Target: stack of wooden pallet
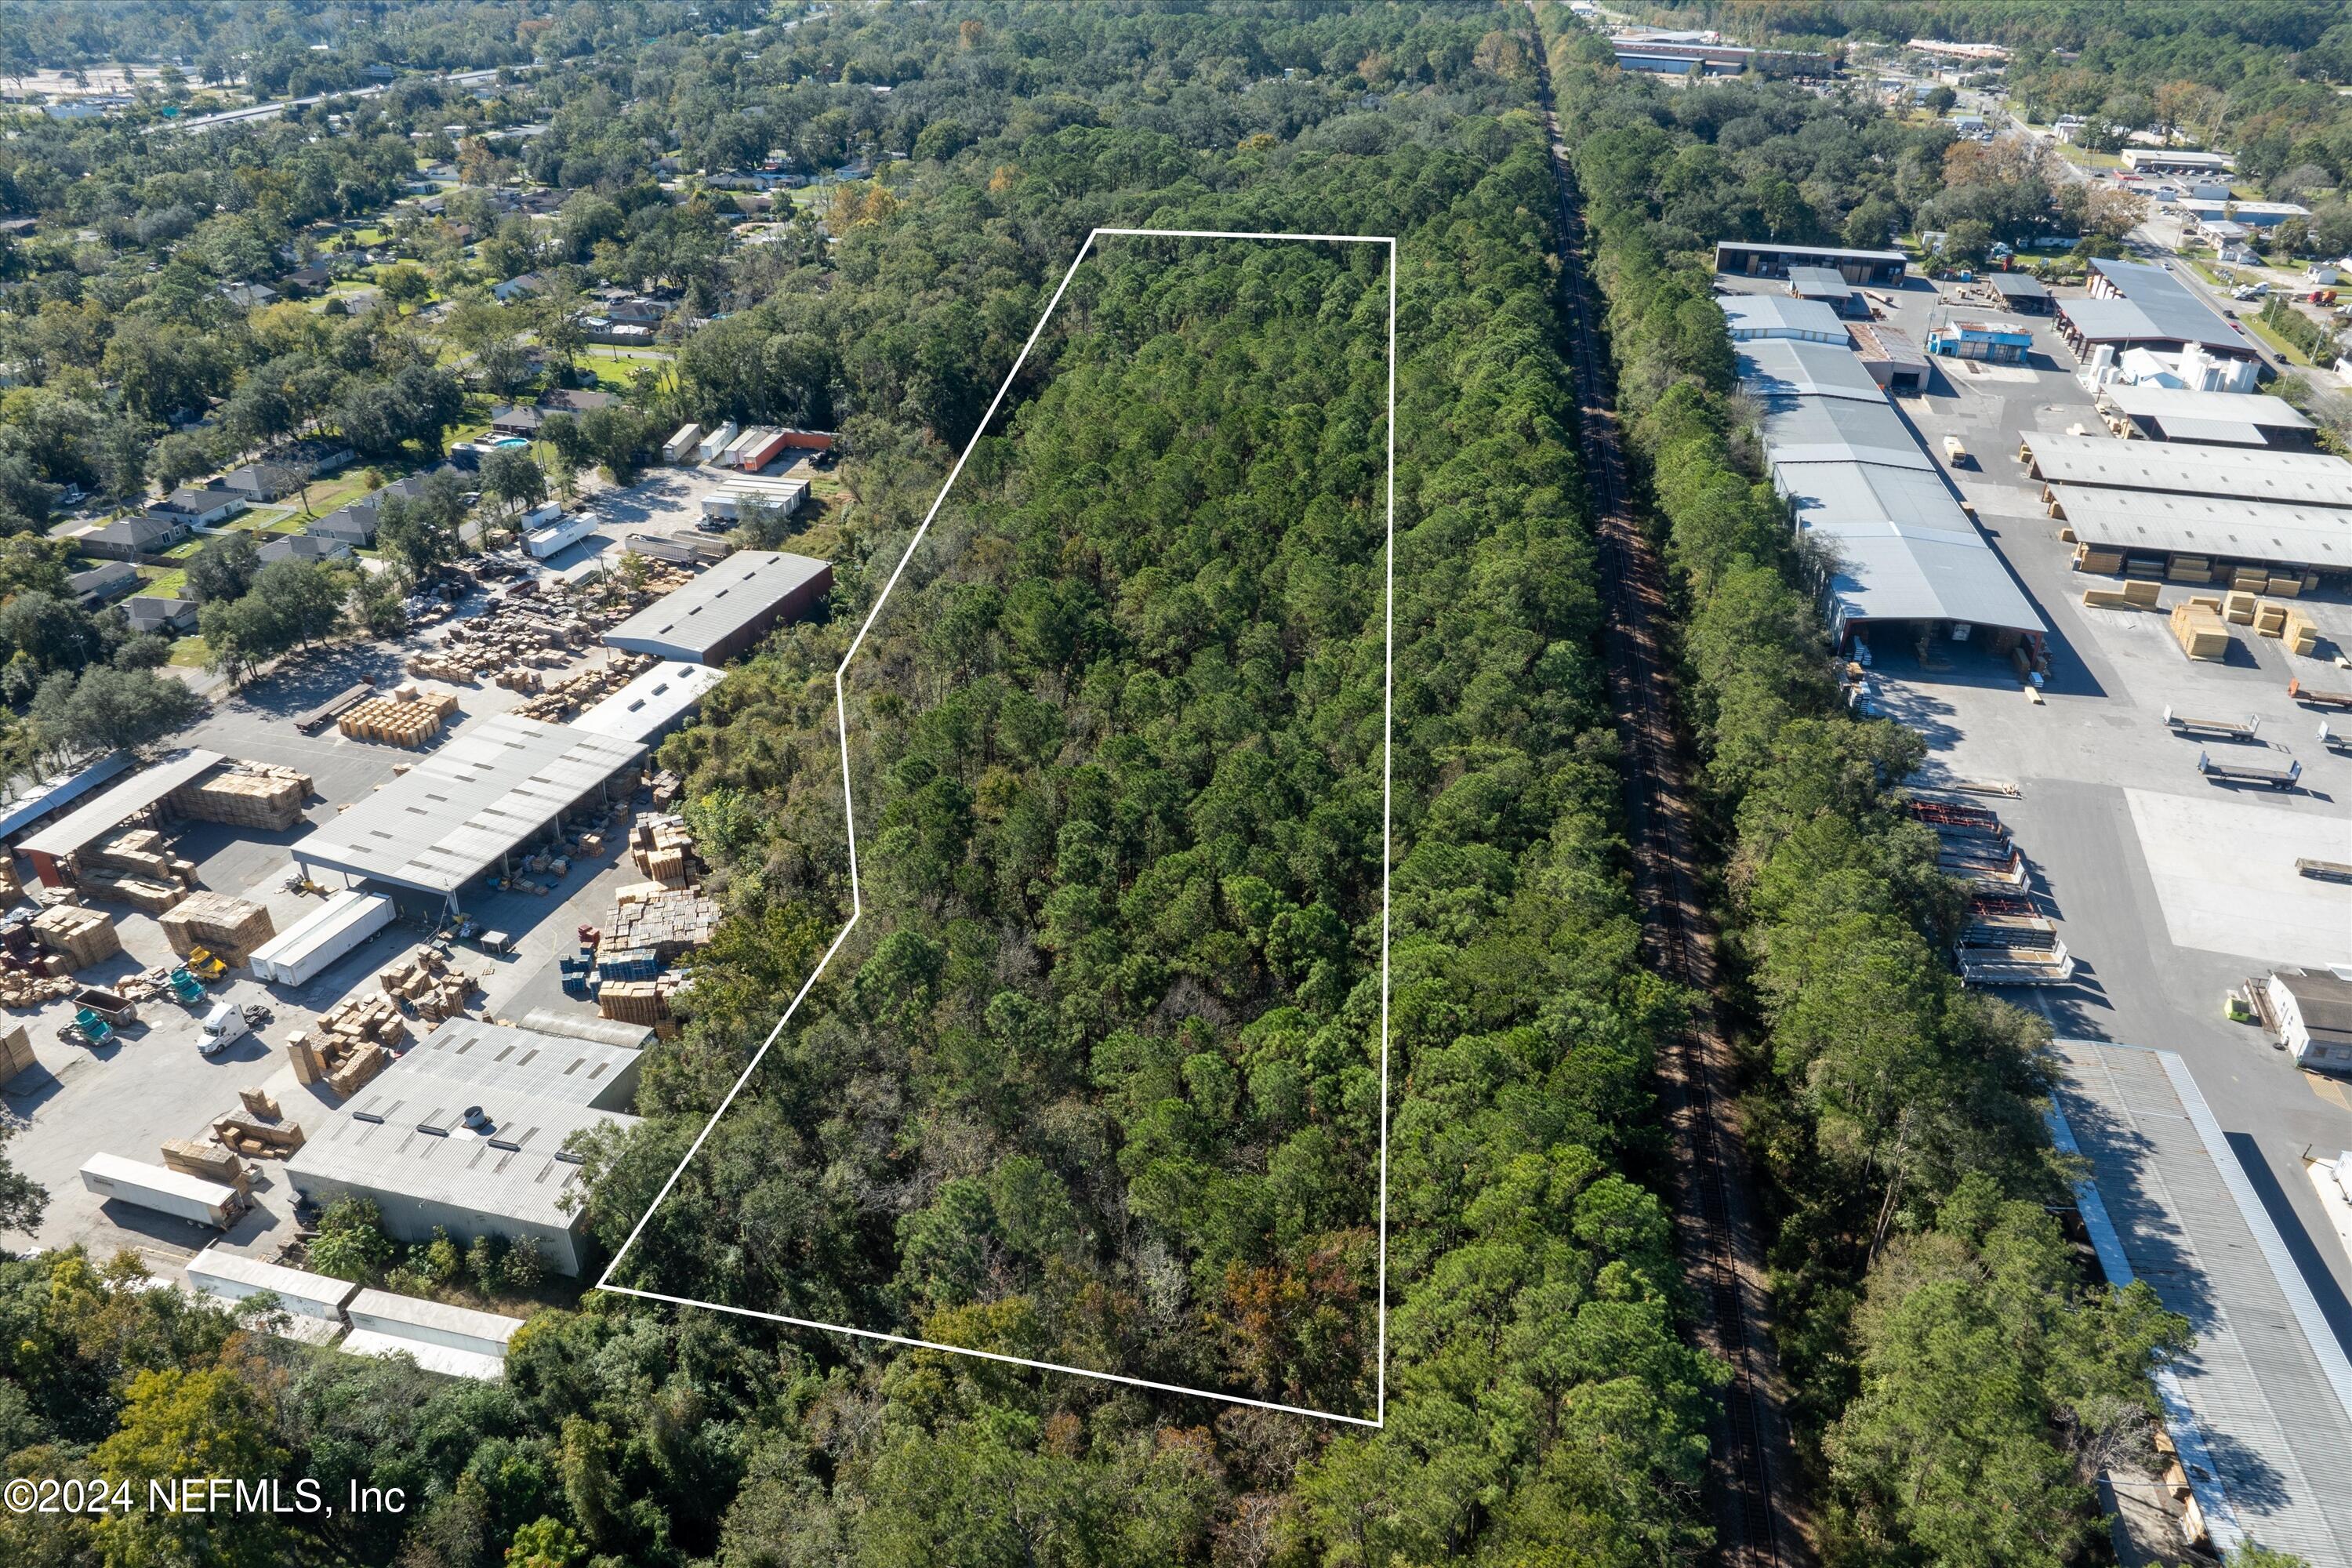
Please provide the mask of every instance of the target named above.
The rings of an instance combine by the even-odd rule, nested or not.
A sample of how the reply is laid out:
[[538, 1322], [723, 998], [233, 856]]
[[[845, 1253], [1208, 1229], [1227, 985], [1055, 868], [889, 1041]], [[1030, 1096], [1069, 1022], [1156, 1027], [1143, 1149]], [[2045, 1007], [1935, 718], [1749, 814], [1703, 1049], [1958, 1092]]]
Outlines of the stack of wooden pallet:
[[616, 651], [604, 663], [541, 687], [538, 695], [530, 697], [514, 710], [519, 716], [549, 722], [557, 722], [623, 687], [654, 661], [650, 656]]
[[380, 995], [364, 999], [348, 998], [320, 1016], [318, 1030], [298, 1032], [289, 1039], [289, 1054], [298, 1082], [306, 1085], [325, 1081], [340, 1094], [347, 1096], [374, 1078], [391, 1060], [391, 1047], [406, 1038], [406, 1023], [389, 997]]
[[2124, 557], [2122, 551], [2097, 548], [2087, 544], [2078, 544], [2073, 558], [2074, 570], [2105, 575], [2118, 575], [2123, 572]]
[[143, 876], [101, 868], [88, 868], [78, 874], [78, 884], [90, 898], [129, 904], [149, 915], [163, 916], [187, 897], [186, 888], [177, 880], [161, 881]]
[[599, 1013], [602, 1017], [636, 1024], [655, 1025], [668, 1021], [672, 1016], [671, 998], [677, 988], [676, 983], [667, 980], [604, 982], [598, 992]]
[[636, 823], [631, 837], [632, 862], [642, 875], [667, 887], [684, 887], [694, 881], [693, 837], [683, 819], [674, 815], [649, 816]]
[[216, 1119], [212, 1124], [213, 1134], [226, 1146], [247, 1157], [286, 1158], [303, 1146], [306, 1137], [299, 1124], [286, 1120], [276, 1100], [259, 1089], [240, 1089], [241, 1108]]
[[697, 887], [667, 887], [656, 881], [625, 886], [617, 892], [615, 910], [609, 919], [605, 944], [614, 952], [650, 949], [665, 963], [687, 952], [709, 944], [722, 915], [717, 900]]
[[457, 707], [456, 694], [444, 690], [426, 693], [411, 687], [401, 689], [416, 695], [364, 700], [345, 712], [338, 721], [340, 731], [345, 737], [415, 748], [421, 746], [436, 735]]
[[242, 963], [247, 954], [275, 935], [274, 921], [266, 907], [218, 892], [204, 891], [193, 894], [159, 920], [173, 951], [185, 957], [194, 946], [203, 946], [231, 964]]
[[395, 1002], [413, 1007], [419, 1017], [431, 1023], [463, 1015], [475, 983], [471, 976], [450, 969], [445, 955], [432, 948], [421, 948], [405, 960], [381, 972], [378, 977], [383, 992]]
[[0, 1083], [5, 1083], [37, 1064], [27, 1032], [22, 1026], [17, 1026], [0, 1037]]
[[100, 910], [62, 904], [46, 910], [30, 922], [30, 930], [42, 944], [66, 959], [70, 969], [77, 970], [97, 964], [122, 951], [113, 917]]
[[274, 831], [289, 828], [301, 820], [304, 803], [312, 791], [312, 778], [294, 769], [239, 761], [197, 783], [181, 787], [167, 798], [166, 808], [193, 819]]

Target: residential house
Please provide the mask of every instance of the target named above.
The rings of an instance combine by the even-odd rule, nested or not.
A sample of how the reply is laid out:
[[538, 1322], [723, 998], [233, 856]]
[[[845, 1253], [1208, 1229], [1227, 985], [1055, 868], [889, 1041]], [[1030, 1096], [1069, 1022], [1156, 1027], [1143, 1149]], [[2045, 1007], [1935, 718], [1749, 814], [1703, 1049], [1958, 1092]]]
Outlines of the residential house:
[[293, 560], [323, 564], [352, 559], [353, 547], [346, 538], [307, 534], [273, 537], [258, 549], [258, 559], [265, 564], [282, 560]]
[[423, 491], [424, 476], [411, 475], [368, 493], [307, 526], [305, 532], [311, 539], [337, 542], [352, 549], [369, 548], [374, 543], [383, 501], [391, 497], [411, 498]]
[[268, 285], [258, 283], [223, 284], [219, 292], [229, 301], [241, 307], [249, 309], [271, 303], [278, 298], [277, 290]]
[[332, 284], [332, 276], [323, 263], [313, 262], [294, 268], [279, 278], [277, 287], [280, 292], [290, 297], [315, 295], [326, 291]]
[[68, 583], [78, 602], [84, 609], [94, 609], [135, 590], [141, 580], [134, 566], [125, 561], [115, 561], [68, 575]]
[[201, 486], [184, 486], [148, 508], [149, 512], [180, 518], [193, 527], [211, 527], [226, 521], [246, 510], [249, 503], [246, 496], [221, 479], [213, 479]]
[[541, 291], [547, 287], [546, 279], [534, 271], [522, 274], [492, 286], [491, 292], [499, 303], [510, 303]]
[[251, 503], [273, 501], [299, 489], [308, 476], [301, 465], [273, 459], [266, 459], [233, 469], [219, 481]]
[[129, 626], [133, 632], [169, 635], [187, 635], [196, 630], [199, 607], [194, 600], [164, 595], [136, 595], [126, 601], [124, 606]]
[[561, 389], [545, 394], [539, 401], [539, 407], [542, 414], [567, 413], [576, 416], [583, 415], [595, 409], [616, 405], [620, 400], [615, 395], [599, 390]]
[[522, 405], [505, 405], [494, 409], [490, 418], [490, 431], [496, 437], [536, 438], [543, 420], [539, 408]]
[[310, 477], [316, 478], [337, 470], [353, 461], [356, 454], [348, 443], [338, 437], [313, 437], [296, 441], [273, 450], [266, 460], [289, 466], [299, 466], [307, 468]]

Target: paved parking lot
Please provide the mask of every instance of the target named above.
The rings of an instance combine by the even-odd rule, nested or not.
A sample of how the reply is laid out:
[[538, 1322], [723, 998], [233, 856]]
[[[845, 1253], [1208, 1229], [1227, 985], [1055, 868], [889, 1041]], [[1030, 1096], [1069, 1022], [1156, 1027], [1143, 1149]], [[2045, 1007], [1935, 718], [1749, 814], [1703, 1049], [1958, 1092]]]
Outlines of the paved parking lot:
[[[2352, 960], [2352, 891], [2293, 875], [2294, 854], [2352, 861], [2352, 762], [2317, 744], [2318, 714], [2286, 697], [2290, 678], [2341, 688], [2352, 678], [2331, 662], [2336, 647], [2352, 649], [2352, 605], [2338, 584], [2304, 601], [2323, 632], [2319, 658], [2300, 658], [2242, 626], [2227, 663], [2189, 661], [2170, 636], [2164, 613], [2085, 609], [2082, 591], [2116, 584], [2079, 574], [2015, 456], [2020, 432], [2104, 429], [2068, 353], [2043, 319], [2014, 317], [2036, 340], [2030, 367], [1977, 373], [1937, 365], [1928, 395], [1897, 402], [1960, 494], [1971, 501], [2014, 578], [2051, 626], [2052, 673], [2040, 705], [2029, 700], [2008, 665], [1963, 644], [1934, 648], [1929, 670], [1908, 647], [1873, 648], [1888, 710], [1928, 738], [1930, 779], [2014, 784], [2017, 797], [1996, 800], [2082, 968], [2074, 985], [2019, 995], [2050, 1015], [2061, 1035], [2174, 1050], [2184, 1056], [2339, 1335], [2352, 1342], [2352, 1266], [2303, 1170], [2305, 1156], [2331, 1157], [2352, 1142], [2345, 1086], [2297, 1071], [2256, 1029], [2225, 1021], [2223, 993], [2247, 977], [2283, 964]], [[2263, 720], [2253, 745], [2208, 748], [2305, 768], [2300, 791], [2243, 795], [2209, 783], [2195, 771], [2200, 743], [2170, 732], [2161, 717], [2168, 705], [2185, 714]], [[1979, 305], [1949, 303], [1922, 279], [1903, 293], [1895, 322], [1922, 343], [1935, 321], [1993, 314]], [[1940, 458], [1943, 435], [1960, 435], [1975, 463], [1954, 471]], [[2161, 604], [2220, 590], [2166, 584]]]

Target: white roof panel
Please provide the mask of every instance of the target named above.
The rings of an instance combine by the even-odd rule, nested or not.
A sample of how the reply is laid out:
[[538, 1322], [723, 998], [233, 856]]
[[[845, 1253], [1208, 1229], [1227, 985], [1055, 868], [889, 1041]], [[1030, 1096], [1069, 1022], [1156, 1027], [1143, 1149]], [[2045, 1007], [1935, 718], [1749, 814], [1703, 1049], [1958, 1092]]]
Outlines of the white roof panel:
[[2240, 502], [2269, 502], [2314, 507], [2352, 508], [2352, 462], [2323, 452], [2274, 452], [2263, 448], [2220, 447], [2033, 432], [2021, 436], [2021, 447], [2031, 454], [2030, 472], [2048, 483], [2209, 497]]
[[2352, 568], [2352, 510], [2060, 484], [2050, 487], [2063, 518], [2081, 542], [2092, 545], [2256, 561], [2337, 571]]

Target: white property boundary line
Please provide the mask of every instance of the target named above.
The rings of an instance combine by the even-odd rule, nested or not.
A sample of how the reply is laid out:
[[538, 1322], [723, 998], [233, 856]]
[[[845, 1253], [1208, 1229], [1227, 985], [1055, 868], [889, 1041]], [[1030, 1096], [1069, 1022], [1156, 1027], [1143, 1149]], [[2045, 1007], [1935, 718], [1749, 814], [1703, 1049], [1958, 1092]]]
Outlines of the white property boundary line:
[[[853, 902], [849, 918], [608, 1266], [594, 1289], [687, 1307], [695, 1307], [911, 1348], [918, 1348], [1373, 1428], [1384, 1426], [1389, 1160], [1391, 834], [1392, 784], [1397, 249], [1393, 236], [1097, 227], [1082, 245], [835, 672], [837, 734], [840, 742]], [[1381, 1110], [1379, 1144], [1375, 1414], [1370, 1417], [1343, 1415], [1140, 1378], [614, 1285], [612, 1276], [864, 914], [856, 848], [844, 676], [972, 453], [992, 421], [1077, 270], [1098, 239], [1107, 237], [1242, 240], [1384, 245], [1388, 247], [1388, 293], [1383, 697], [1381, 982]]]

